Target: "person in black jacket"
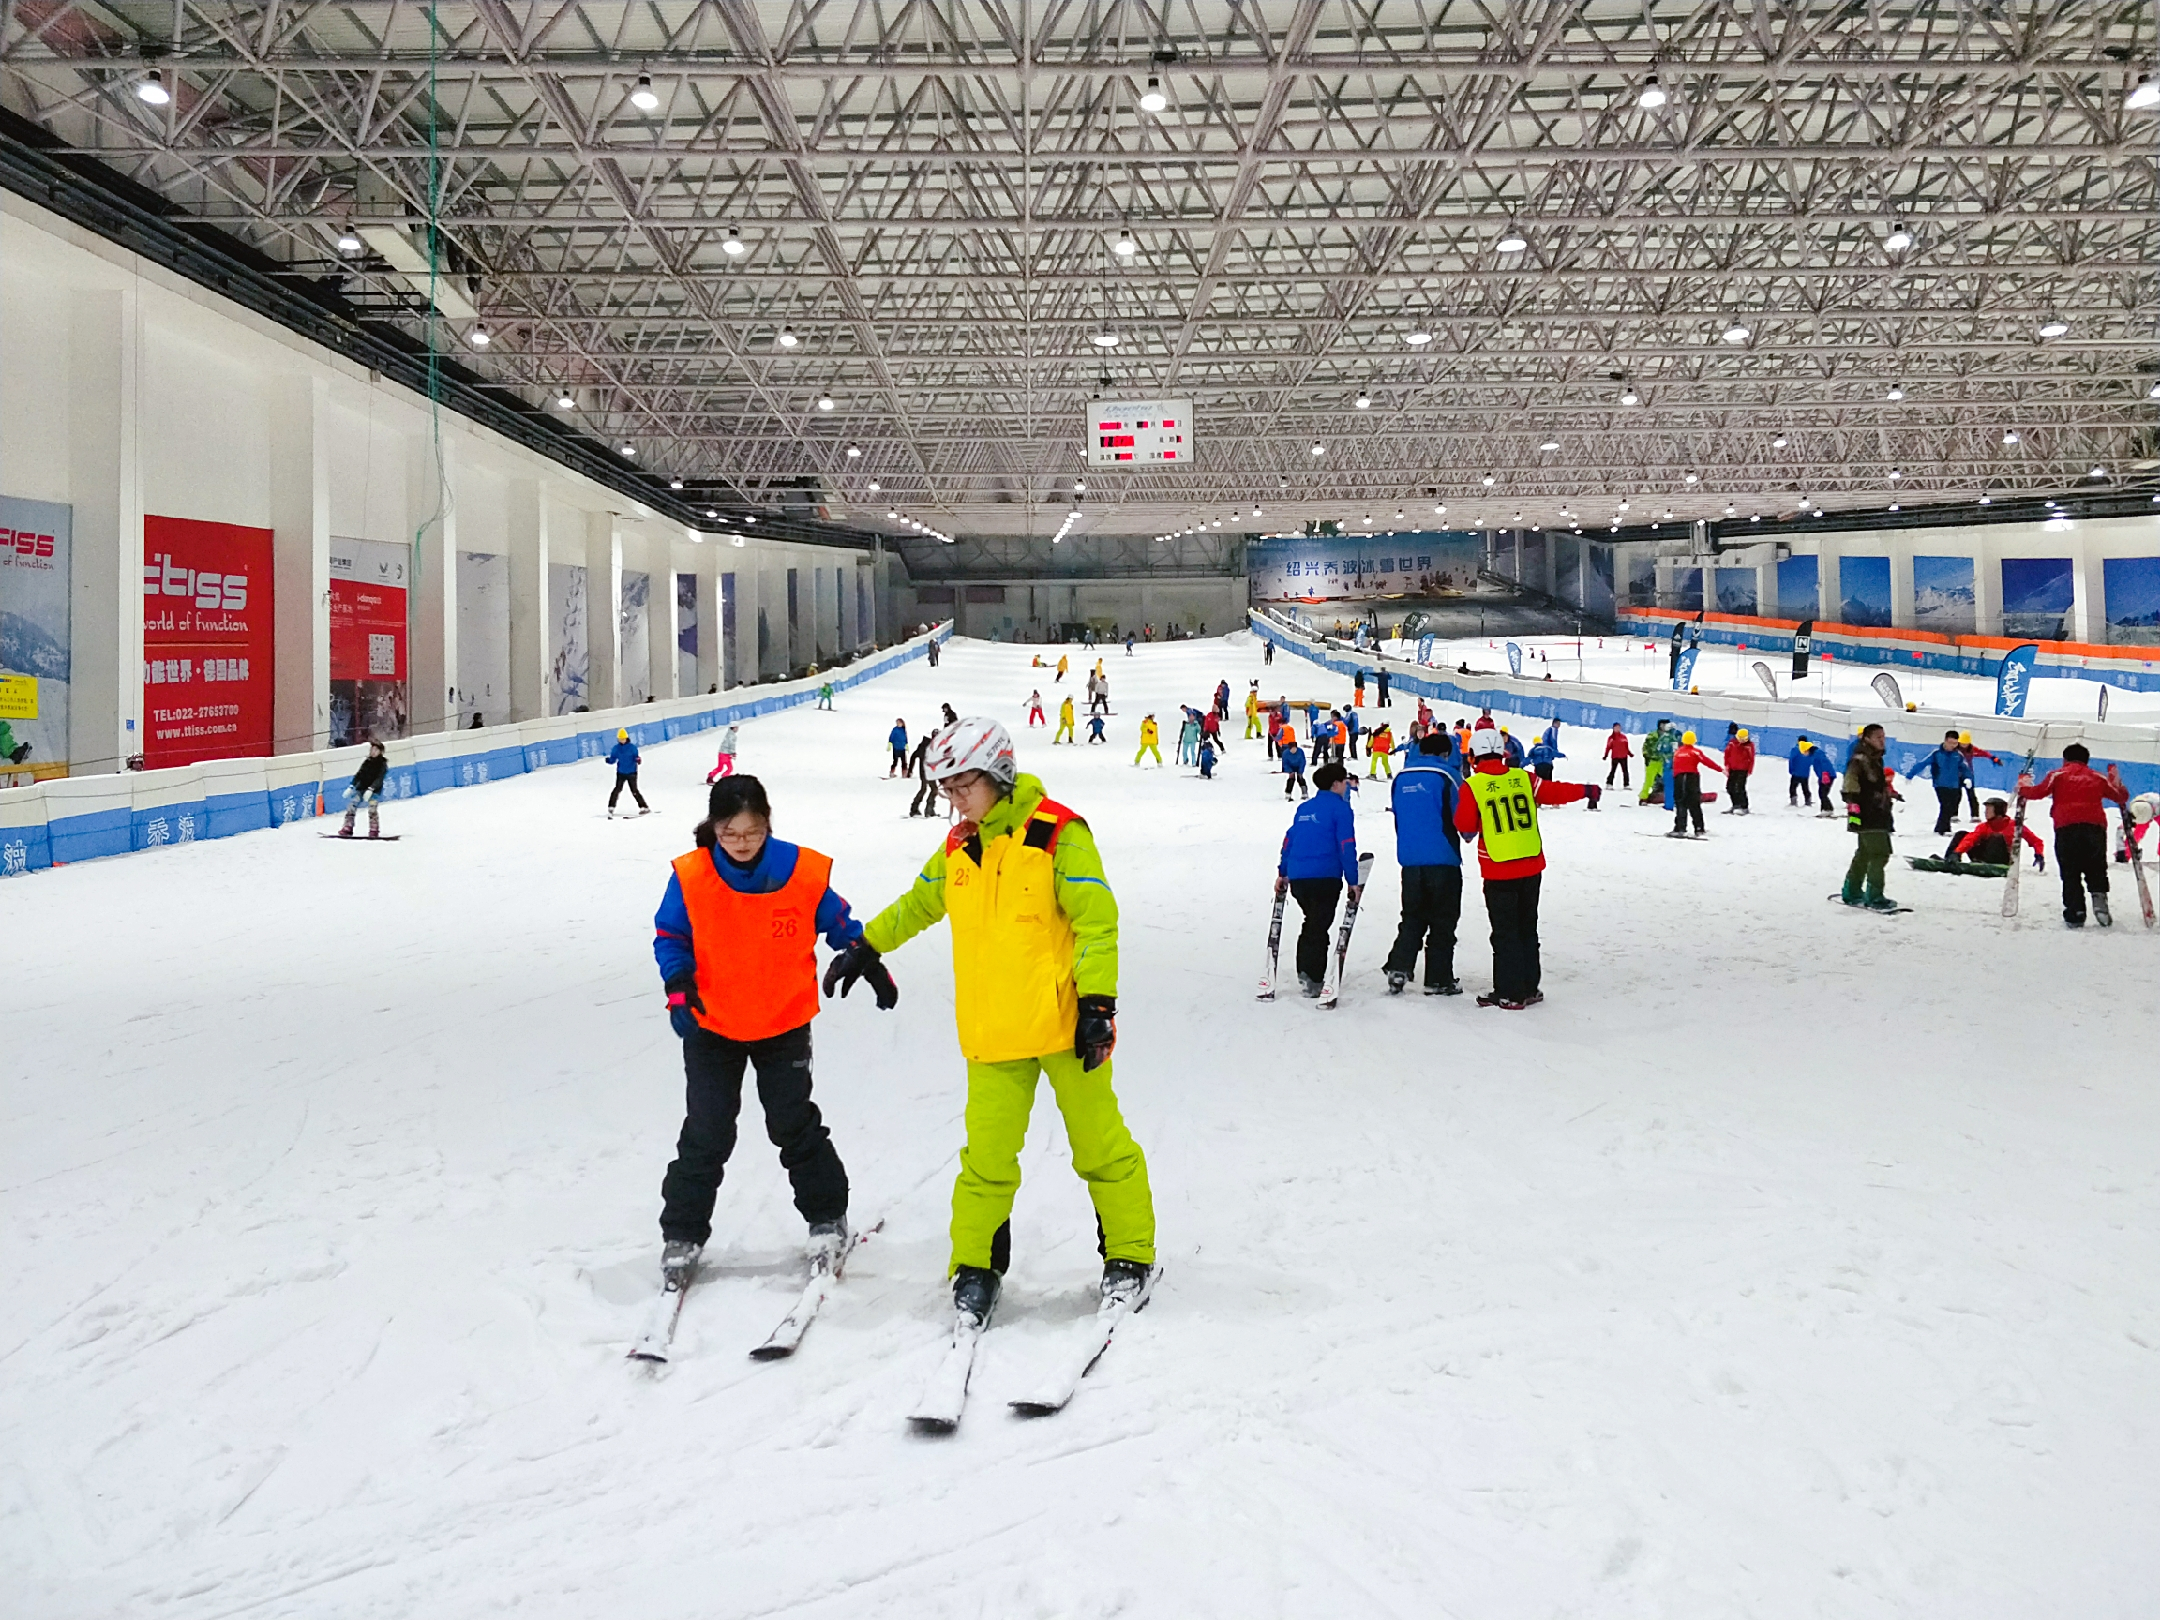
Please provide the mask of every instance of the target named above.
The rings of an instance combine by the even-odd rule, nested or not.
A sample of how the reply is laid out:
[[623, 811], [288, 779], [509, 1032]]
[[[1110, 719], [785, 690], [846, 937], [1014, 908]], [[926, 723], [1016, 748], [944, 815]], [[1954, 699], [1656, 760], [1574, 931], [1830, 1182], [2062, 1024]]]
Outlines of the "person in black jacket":
[[908, 763], [908, 771], [919, 779], [920, 786], [908, 812], [910, 816], [933, 816], [938, 812], [939, 794], [937, 781], [928, 774], [927, 758], [931, 744], [939, 732], [934, 728], [925, 732], [918, 742]]
[[387, 771], [386, 751], [380, 741], [370, 741], [368, 754], [350, 781], [344, 796], [346, 808], [342, 827], [337, 836], [352, 839], [358, 810], [363, 803], [367, 808], [370, 838], [380, 838], [378, 802]]

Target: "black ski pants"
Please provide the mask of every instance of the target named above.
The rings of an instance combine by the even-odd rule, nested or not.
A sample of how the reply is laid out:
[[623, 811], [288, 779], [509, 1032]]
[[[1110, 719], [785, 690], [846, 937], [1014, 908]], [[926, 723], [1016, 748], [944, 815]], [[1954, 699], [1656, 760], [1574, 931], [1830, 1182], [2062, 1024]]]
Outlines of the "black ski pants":
[[1310, 789], [1305, 776], [1301, 771], [1297, 773], [1286, 773], [1285, 798], [1291, 798], [1294, 790], [1300, 797], [1309, 796]]
[[1939, 805], [1939, 812], [1934, 831], [1936, 835], [1948, 835], [1959, 810], [1961, 795], [1960, 786], [1953, 785], [1946, 788], [1938, 786], [1935, 790]]
[[939, 789], [936, 781], [926, 778], [922, 782], [911, 804], [909, 815], [935, 815], [938, 809]]
[[1608, 787], [1612, 786], [1616, 772], [1622, 787], [1630, 787], [1630, 763], [1628, 757], [1614, 757], [1609, 761], [1608, 772], [1604, 785]]
[[1486, 879], [1483, 886], [1494, 957], [1494, 994], [1505, 1000], [1523, 1001], [1539, 991], [1541, 976], [1538, 930], [1538, 907], [1541, 873], [1525, 877], [1500, 880]]
[[1290, 889], [1304, 917], [1295, 948], [1296, 970], [1302, 978], [1325, 982], [1330, 934], [1344, 885], [1343, 878], [1338, 877], [1291, 879]]
[[810, 1223], [840, 1219], [847, 1212], [849, 1188], [846, 1173], [812, 1095], [811, 1027], [807, 1025], [758, 1041], [734, 1041], [700, 1028], [683, 1041], [687, 1104], [676, 1155], [663, 1179], [661, 1227], [664, 1239], [704, 1243], [709, 1237], [717, 1191], [737, 1140], [737, 1125], [746, 1066], [753, 1064], [767, 1129], [791, 1182], [796, 1210]]
[[617, 774], [615, 785], [608, 801], [608, 807], [611, 811], [616, 805], [626, 786], [641, 809], [650, 809], [639, 790], [636, 772]]
[[1455, 980], [1454, 954], [1462, 895], [1462, 871], [1460, 865], [1416, 865], [1401, 867], [1401, 916], [1394, 944], [1385, 963], [1385, 972], [1414, 975], [1421, 950], [1425, 955], [1424, 987], [1436, 988]]
[[1673, 778], [1674, 832], [1686, 831], [1691, 818], [1693, 830], [1698, 834], [1705, 831], [1701, 797], [1701, 780], [1698, 772], [1679, 773]]
[[2063, 891], [2063, 910], [2066, 923], [2083, 924], [2087, 910], [2086, 893], [2103, 899], [2109, 894], [2108, 835], [2105, 825], [2085, 823], [2056, 826], [2055, 831], [2056, 858]]
[[1805, 775], [1789, 777], [1788, 804], [1813, 804], [1809, 777]]
[[1748, 787], [1750, 772], [1746, 770], [1735, 770], [1728, 773], [1728, 788], [1732, 801], [1732, 809], [1738, 812], [1748, 812], [1751, 808], [1748, 798]]
[[1377, 675], [1377, 706], [1381, 708], [1391, 708], [1389, 674], [1383, 670]]

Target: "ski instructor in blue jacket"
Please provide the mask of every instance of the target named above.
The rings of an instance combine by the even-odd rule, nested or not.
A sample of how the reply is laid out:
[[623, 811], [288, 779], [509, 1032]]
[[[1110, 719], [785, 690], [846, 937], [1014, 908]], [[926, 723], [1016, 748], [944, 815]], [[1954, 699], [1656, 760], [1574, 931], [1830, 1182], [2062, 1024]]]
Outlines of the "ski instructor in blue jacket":
[[1401, 916], [1395, 941], [1384, 966], [1390, 995], [1401, 994], [1424, 952], [1423, 990], [1426, 995], [1458, 995], [1463, 992], [1455, 977], [1453, 959], [1462, 895], [1461, 839], [1454, 822], [1459, 779], [1445, 767], [1452, 747], [1448, 734], [1435, 731], [1421, 738], [1394, 783], [1391, 802], [1401, 877]]
[[1296, 945], [1296, 964], [1301, 989], [1308, 999], [1321, 996], [1326, 975], [1329, 933], [1345, 887], [1356, 895], [1359, 862], [1353, 812], [1347, 798], [1349, 777], [1342, 763], [1331, 761], [1313, 772], [1314, 797], [1298, 804], [1282, 847], [1277, 875], [1287, 880], [1304, 918]]

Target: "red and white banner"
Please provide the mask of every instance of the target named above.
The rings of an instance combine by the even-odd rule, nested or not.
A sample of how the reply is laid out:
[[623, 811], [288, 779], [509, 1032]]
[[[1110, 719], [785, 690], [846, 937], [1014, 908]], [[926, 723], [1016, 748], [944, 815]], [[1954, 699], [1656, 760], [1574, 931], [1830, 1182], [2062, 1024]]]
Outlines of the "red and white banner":
[[144, 520], [144, 763], [151, 769], [209, 759], [272, 754], [275, 693], [272, 530], [147, 515]]
[[330, 618], [331, 742], [337, 744], [367, 739], [384, 740], [406, 736], [410, 727], [407, 700], [408, 546], [334, 537], [329, 546]]

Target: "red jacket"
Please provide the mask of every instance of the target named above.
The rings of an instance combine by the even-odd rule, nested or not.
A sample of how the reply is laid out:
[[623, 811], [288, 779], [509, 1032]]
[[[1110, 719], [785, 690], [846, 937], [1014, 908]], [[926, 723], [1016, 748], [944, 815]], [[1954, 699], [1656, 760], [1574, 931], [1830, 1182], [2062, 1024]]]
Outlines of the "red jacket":
[[2014, 850], [2020, 834], [2036, 854], [2044, 854], [2044, 844], [2029, 827], [2021, 828], [2007, 815], [1979, 823], [1955, 844], [1953, 854], [1963, 855], [1981, 840], [1990, 836], [1999, 836]]
[[[1543, 853], [1507, 862], [1493, 862], [1485, 853], [1482, 837], [1482, 822], [1476, 797], [1466, 789], [1456, 794], [1455, 824], [1458, 832], [1466, 839], [1476, 839], [1478, 843], [1481, 877], [1487, 881], [1501, 881], [1534, 875], [1544, 870], [1546, 863]], [[1534, 799], [1538, 806], [1564, 804], [1588, 797], [1585, 785], [1533, 779]], [[1475, 768], [1479, 772], [1495, 776], [1510, 770], [1502, 758], [1479, 760]]]
[[1751, 772], [1756, 762], [1756, 748], [1752, 741], [1735, 740], [1728, 743], [1723, 751], [1725, 770]]
[[2053, 823], [2058, 828], [2069, 825], [2106, 825], [2104, 800], [2127, 806], [2127, 789], [2083, 764], [2066, 763], [2034, 785], [2021, 779], [2019, 794], [2024, 799], [2051, 798]]
[[1624, 734], [1614, 732], [1607, 735], [1603, 757], [1613, 760], [1632, 758], [1632, 750], [1628, 740]]
[[1705, 768], [1722, 773], [1724, 768], [1711, 759], [1707, 752], [1694, 745], [1682, 743], [1674, 754], [1671, 767], [1673, 775], [1697, 774]]

